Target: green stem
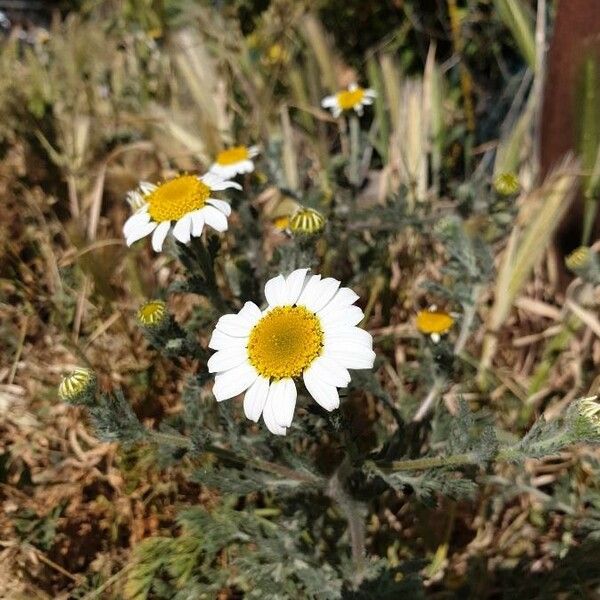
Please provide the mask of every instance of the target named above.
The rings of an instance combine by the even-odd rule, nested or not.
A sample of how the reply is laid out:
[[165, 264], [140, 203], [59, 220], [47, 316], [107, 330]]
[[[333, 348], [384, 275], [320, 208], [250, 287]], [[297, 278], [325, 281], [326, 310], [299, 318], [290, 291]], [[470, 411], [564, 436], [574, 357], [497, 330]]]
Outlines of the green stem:
[[360, 184], [359, 161], [360, 143], [360, 129], [358, 117], [354, 114], [349, 117], [350, 133], [350, 156], [349, 179], [353, 186], [358, 187]]
[[383, 463], [377, 465], [381, 470], [390, 471], [417, 471], [449, 466], [459, 466], [472, 464], [476, 464], [479, 462], [473, 453], [464, 453], [450, 456], [432, 457], [394, 461]]
[[[259, 470], [277, 475], [303, 483], [320, 484], [321, 480], [317, 477], [313, 475], [296, 471], [271, 462], [258, 459], [247, 459], [238, 455], [232, 451], [213, 444], [206, 444], [205, 450], [222, 459], [242, 465], [247, 465]], [[182, 448], [191, 449], [191, 441], [183, 436], [161, 432], [151, 432], [151, 438], [157, 443], [162, 443]]]
[[195, 244], [196, 254], [199, 264], [204, 276], [206, 284], [206, 294], [215, 308], [220, 312], [224, 314], [230, 312], [230, 308], [221, 296], [217, 283], [213, 262], [203, 240], [201, 239]]

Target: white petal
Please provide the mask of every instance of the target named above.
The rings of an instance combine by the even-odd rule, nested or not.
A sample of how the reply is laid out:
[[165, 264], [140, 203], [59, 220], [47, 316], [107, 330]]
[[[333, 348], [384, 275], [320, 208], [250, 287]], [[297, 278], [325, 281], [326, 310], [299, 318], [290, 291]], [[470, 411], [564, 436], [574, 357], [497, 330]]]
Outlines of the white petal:
[[372, 350], [373, 342], [373, 337], [366, 331], [357, 327], [341, 326], [335, 324], [331, 326], [323, 326], [324, 340], [324, 346], [338, 344], [342, 346], [349, 343], [362, 346]]
[[142, 191], [144, 194], [148, 194], [157, 189], [157, 186], [149, 182], [144, 181], [140, 182], [139, 187]]
[[192, 222], [192, 218], [190, 212], [179, 219], [175, 225], [173, 229], [173, 236], [179, 241], [183, 243], [187, 243], [190, 241]]
[[335, 360], [327, 356], [320, 356], [311, 364], [309, 368], [314, 376], [325, 383], [338, 387], [346, 387], [352, 379], [347, 369], [341, 365]]
[[304, 372], [303, 377], [304, 382], [308, 391], [318, 404], [322, 406], [325, 410], [331, 411], [339, 407], [339, 397], [337, 388], [324, 382], [309, 368]]
[[312, 275], [308, 280], [301, 293], [297, 301], [297, 305], [303, 305], [308, 306], [311, 302], [315, 302], [317, 299], [317, 295], [318, 285], [321, 280], [321, 275]]
[[150, 221], [152, 222], [147, 223], [144, 225], [139, 225], [132, 229], [129, 234], [126, 238], [126, 243], [129, 247], [135, 242], [145, 237], [151, 233], [157, 226], [156, 222]]
[[364, 111], [363, 112], [363, 108], [362, 104], [358, 103], [360, 104], [356, 104], [354, 107], [355, 112], [360, 116], [362, 116]]
[[165, 240], [168, 233], [170, 229], [171, 223], [170, 221], [161, 221], [158, 225], [154, 231], [152, 238], [152, 246], [155, 252], [161, 252]]
[[259, 375], [254, 368], [247, 362], [227, 371], [217, 374], [215, 378], [215, 382], [213, 388], [213, 393], [218, 402], [231, 398], [240, 394], [251, 386]]
[[236, 314], [228, 314], [220, 317], [216, 325], [216, 329], [228, 335], [235, 337], [247, 337], [253, 327], [246, 319], [241, 318]]
[[229, 335], [217, 329], [215, 329], [212, 334], [208, 347], [214, 350], [222, 350], [235, 347], [246, 347], [247, 343], [247, 337], [237, 337]]
[[217, 191], [223, 190], [231, 188], [242, 190], [242, 186], [235, 182], [226, 180], [214, 173], [209, 172], [199, 179], [212, 190]]
[[236, 164], [236, 169], [238, 174], [243, 174], [250, 173], [254, 171], [254, 163], [250, 160], [244, 160], [237, 163]]
[[236, 177], [237, 171], [234, 165], [219, 165], [218, 163], [214, 163], [210, 168], [209, 173], [216, 176], [221, 180], [227, 180], [232, 177]]
[[216, 208], [212, 206], [206, 206], [202, 209], [202, 213], [206, 224], [210, 226], [217, 231], [222, 232], [226, 231], [228, 227], [227, 218], [221, 211]]
[[321, 106], [325, 108], [331, 108], [337, 105], [337, 100], [336, 96], [332, 95], [324, 97], [321, 103]]
[[298, 269], [292, 272], [286, 279], [286, 299], [285, 303], [291, 305], [295, 304], [300, 294], [305, 281], [306, 275], [309, 270], [307, 267], [302, 269]]
[[290, 427], [292, 422], [297, 398], [297, 392], [295, 384], [291, 378], [286, 378], [271, 383], [271, 387], [273, 396], [272, 408], [276, 423], [282, 427]]
[[218, 209], [227, 216], [230, 216], [231, 212], [231, 208], [229, 203], [219, 199], [209, 198], [206, 202], [210, 204]]
[[358, 89], [358, 85], [354, 82], [349, 84], [348, 89], [350, 91], [354, 91]]
[[344, 308], [351, 305], [359, 299], [359, 296], [352, 289], [345, 287], [341, 287], [326, 306], [319, 311], [319, 315], [326, 316], [338, 311], [340, 308]]
[[347, 307], [338, 309], [330, 314], [325, 315], [319, 314], [323, 324], [323, 327], [329, 328], [336, 324], [338, 325], [351, 326], [357, 325], [364, 317], [363, 311], [357, 306], [353, 305]]
[[376, 355], [373, 351], [364, 347], [351, 344], [344, 345], [335, 345], [324, 348], [324, 356], [332, 358], [345, 367], [349, 369], [372, 369]]
[[240, 365], [246, 361], [248, 356], [247, 349], [244, 347], [232, 347], [217, 352], [210, 357], [207, 363], [208, 370], [210, 373], [226, 371]]
[[299, 304], [303, 304], [310, 310], [316, 313], [324, 307], [332, 298], [340, 286], [340, 281], [333, 278], [326, 278], [316, 283], [310, 293], [302, 302], [303, 293], [298, 302]]
[[191, 213], [192, 222], [192, 226], [191, 235], [195, 237], [200, 237], [204, 226], [204, 218], [202, 213], [202, 209], [198, 209]]
[[245, 414], [247, 418], [257, 423], [262, 413], [267, 399], [269, 388], [269, 380], [261, 376], [260, 375], [245, 394], [243, 405]]
[[332, 113], [335, 118], [337, 118], [341, 115], [342, 111], [341, 107], [335, 106], [332, 109]]
[[373, 98], [377, 97], [377, 95], [376, 91], [370, 88], [366, 88], [364, 91], [364, 95], [368, 98]]
[[264, 290], [265, 297], [269, 306], [277, 306], [284, 305], [286, 302], [287, 290], [286, 281], [283, 275], [280, 274], [266, 282]]
[[248, 147], [248, 154], [250, 158], [254, 158], [255, 157], [260, 153], [260, 149], [259, 146], [255, 145]]
[[269, 388], [269, 392], [267, 398], [263, 411], [263, 419], [270, 432], [276, 435], [286, 435], [286, 428], [278, 424], [275, 418], [274, 407], [274, 393], [278, 390], [274, 388], [272, 383]]
[[246, 302], [238, 314], [238, 318], [243, 319], [245, 323], [250, 325], [250, 327], [254, 327], [263, 315], [259, 307], [255, 303], [251, 302]]
[[151, 217], [147, 211], [139, 211], [134, 214], [128, 218], [125, 222], [123, 226], [123, 233], [126, 238], [134, 231], [140, 227], [145, 225], [149, 222]]

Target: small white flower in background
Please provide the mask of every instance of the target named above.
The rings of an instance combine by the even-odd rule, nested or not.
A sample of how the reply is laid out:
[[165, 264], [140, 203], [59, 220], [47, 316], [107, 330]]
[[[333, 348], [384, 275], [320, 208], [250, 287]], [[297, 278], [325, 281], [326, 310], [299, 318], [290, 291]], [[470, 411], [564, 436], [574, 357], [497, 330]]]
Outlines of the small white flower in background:
[[209, 171], [225, 179], [232, 178], [239, 174], [244, 174], [254, 172], [254, 164], [252, 159], [258, 155], [259, 151], [258, 146], [245, 147], [247, 146], [235, 146], [222, 151], [217, 154], [215, 161], [211, 166]]
[[363, 88], [355, 84], [351, 84], [347, 90], [338, 91], [335, 95], [326, 96], [321, 103], [324, 108], [329, 108], [336, 119], [344, 111], [354, 110], [359, 115], [363, 115], [363, 107], [366, 105], [371, 105], [376, 96], [376, 92], [369, 88]]
[[339, 407], [338, 388], [346, 387], [351, 379], [348, 369], [372, 369], [375, 357], [370, 334], [356, 326], [364, 316], [362, 310], [354, 304], [359, 296], [349, 288], [340, 287], [340, 281], [332, 278], [321, 279], [320, 275], [307, 276], [309, 269], [298, 269], [286, 277], [279, 275], [265, 283], [265, 294], [268, 306], [262, 312], [256, 304], [248, 301], [237, 314], [224, 315], [220, 318], [208, 346], [217, 351], [208, 361], [209, 372], [216, 374], [213, 392], [218, 402], [228, 399], [245, 392], [244, 409], [247, 418], [257, 422], [262, 415], [267, 428], [274, 434], [285, 435], [292, 422], [297, 398], [296, 379], [302, 378], [307, 390], [317, 403], [330, 412]]
[[223, 200], [212, 198], [212, 193], [230, 188], [242, 189], [240, 185], [209, 172], [202, 176], [183, 174], [156, 185], [142, 181], [138, 189], [128, 193], [127, 200], [135, 212], [124, 224], [123, 231], [128, 246], [152, 233], [152, 247], [157, 252], [161, 251], [166, 237], [174, 223], [172, 235], [183, 244], [189, 242], [190, 238], [200, 236], [205, 224], [220, 232], [227, 230], [227, 218], [231, 212], [229, 204]]

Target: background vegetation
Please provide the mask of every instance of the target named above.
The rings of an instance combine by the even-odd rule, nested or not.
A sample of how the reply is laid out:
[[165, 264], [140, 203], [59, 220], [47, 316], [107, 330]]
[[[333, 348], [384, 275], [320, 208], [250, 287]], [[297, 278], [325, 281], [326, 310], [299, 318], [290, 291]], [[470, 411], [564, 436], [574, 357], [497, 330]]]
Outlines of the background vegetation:
[[[84, 1], [14, 6], [3, 14], [0, 65], [0, 485], [0, 596], [10, 598], [397, 598], [557, 598], [595, 597], [600, 579], [597, 557], [600, 510], [598, 451], [587, 445], [562, 446], [545, 459], [535, 454], [543, 420], [560, 423], [574, 399], [598, 392], [598, 272], [594, 247], [567, 270], [552, 252], [551, 239], [582, 172], [571, 156], [545, 179], [540, 177], [538, 140], [544, 46], [554, 7], [510, 0], [345, 2], [132, 0]], [[205, 298], [193, 293], [174, 253], [153, 254], [148, 243], [125, 248], [121, 228], [130, 211], [124, 195], [139, 182], [207, 168], [218, 150], [232, 143], [262, 144], [259, 166], [233, 204], [237, 213], [219, 251], [217, 277], [230, 299], [260, 297], [260, 282], [303, 252], [312, 252], [322, 269], [357, 289], [378, 354], [374, 378], [358, 378], [337, 420], [307, 414], [308, 430], [291, 437], [296, 454], [310, 456], [322, 477], [332, 477], [351, 438], [358, 456], [404, 458], [468, 451], [493, 452], [498, 443], [514, 444], [537, 423], [520, 456], [498, 464], [373, 477], [349, 483], [353, 506], [364, 519], [365, 574], [355, 586], [346, 511], [322, 493], [287, 499], [286, 480], [264, 481], [172, 443], [115, 444], [97, 439], [83, 410], [56, 402], [56, 385], [75, 364], [94, 368], [103, 389], [121, 388], [141, 425], [164, 434], [221, 427], [223, 440], [294, 462], [294, 457], [241, 422], [238, 404], [218, 411], [196, 359], [166, 359], [146, 341], [134, 316], [146, 299], [168, 296], [170, 310], [205, 345], [217, 315]], [[378, 91], [377, 101], [362, 122], [358, 156], [349, 156], [349, 132], [320, 108], [320, 98], [355, 80]], [[272, 223], [297, 201], [320, 210], [329, 218], [325, 234], [301, 249]], [[415, 313], [434, 304], [457, 315], [456, 327], [437, 347], [415, 329]], [[583, 182], [594, 198], [596, 144]], [[516, 178], [515, 190], [501, 185]]]

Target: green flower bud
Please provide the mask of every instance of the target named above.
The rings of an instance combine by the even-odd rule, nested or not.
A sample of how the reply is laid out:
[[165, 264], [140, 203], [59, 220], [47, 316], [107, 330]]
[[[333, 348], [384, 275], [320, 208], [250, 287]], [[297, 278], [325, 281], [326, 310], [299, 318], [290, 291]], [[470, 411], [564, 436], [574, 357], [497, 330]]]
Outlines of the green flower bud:
[[517, 193], [520, 189], [520, 185], [518, 177], [514, 173], [504, 172], [496, 176], [493, 183], [496, 192], [504, 196], [509, 196]]
[[97, 387], [97, 378], [93, 371], [87, 368], [79, 367], [71, 373], [63, 378], [58, 389], [58, 395], [61, 401], [73, 404], [94, 404]]
[[580, 246], [565, 258], [565, 264], [567, 268], [578, 276], [587, 281], [596, 282], [600, 279], [600, 266], [597, 254], [588, 247], [584, 246]]
[[592, 396], [580, 399], [573, 403], [567, 414], [573, 442], [585, 442], [600, 443], [600, 402], [598, 402], [598, 396]]
[[303, 235], [312, 235], [320, 232], [324, 229], [325, 223], [325, 217], [319, 212], [311, 208], [304, 207], [298, 210], [291, 218], [289, 224], [289, 228], [293, 233]]

